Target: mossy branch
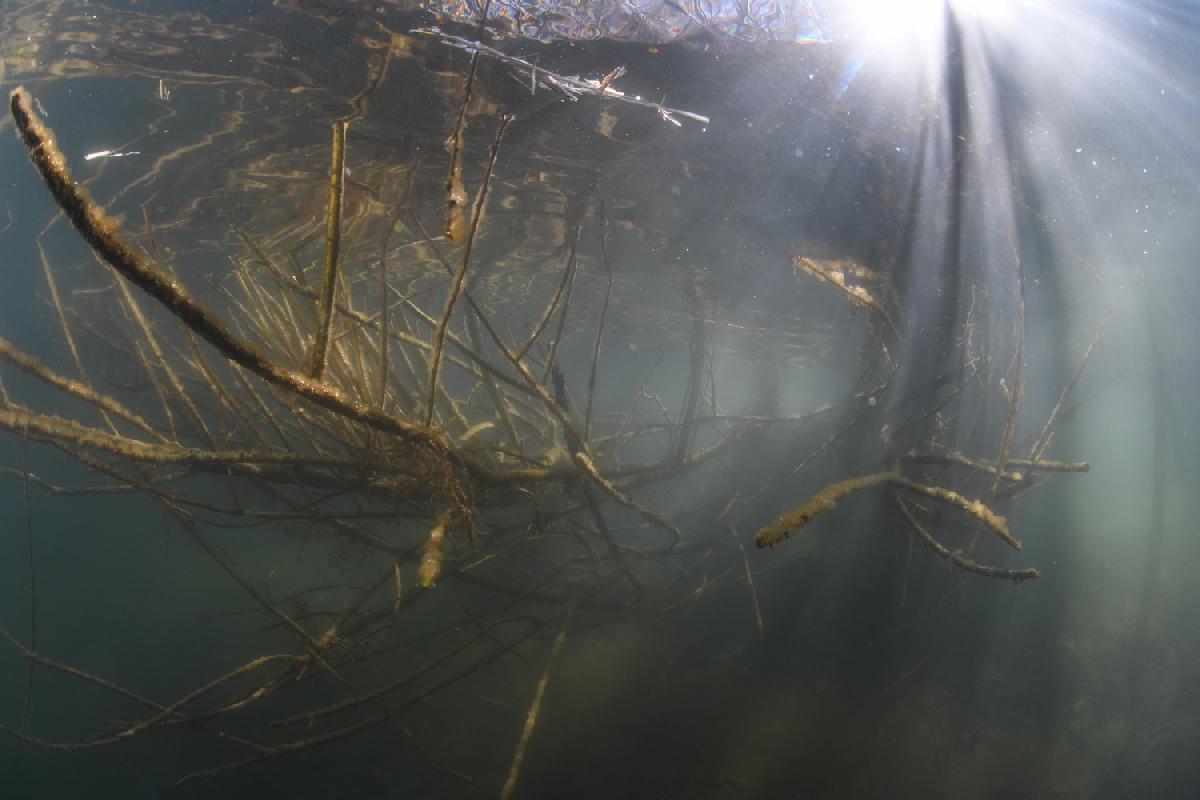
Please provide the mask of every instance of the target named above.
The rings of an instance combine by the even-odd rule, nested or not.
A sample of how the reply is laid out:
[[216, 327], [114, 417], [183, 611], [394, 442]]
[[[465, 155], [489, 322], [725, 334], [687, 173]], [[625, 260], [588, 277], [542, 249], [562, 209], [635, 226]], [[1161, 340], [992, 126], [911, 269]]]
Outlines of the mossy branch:
[[417, 575], [418, 585], [423, 589], [430, 589], [435, 587], [442, 573], [444, 561], [445, 540], [448, 526], [452, 515], [452, 509], [447, 509], [440, 514], [430, 532], [422, 549], [422, 554]]
[[882, 484], [900, 476], [896, 468], [885, 471], [854, 477], [830, 484], [819, 491], [802, 504], [787, 512], [773, 523], [759, 530], [755, 538], [756, 546], [760, 548], [769, 547], [773, 548], [819, 514], [832, 508], [841, 500], [850, 494]]
[[466, 466], [442, 435], [354, 400], [340, 390], [272, 362], [267, 356], [232, 333], [214, 313], [195, 299], [180, 282], [154, 265], [121, 237], [116, 221], [107, 215], [73, 179], [51, 132], [33, 112], [30, 95], [19, 87], [10, 96], [10, 109], [18, 134], [28, 150], [32, 162], [61, 209], [80, 235], [104, 262], [160, 303], [190, 329], [229, 359], [270, 383], [342, 416], [424, 447], [458, 467]]
[[840, 500], [853, 493], [885, 484], [891, 484], [955, 507], [977, 518], [1013, 548], [1019, 550], [1022, 546], [1009, 530], [1005, 518], [997, 514], [981, 501], [969, 499], [950, 489], [918, 483], [901, 476], [897, 466], [889, 470], [851, 478], [830, 484], [771, 524], [760, 529], [755, 538], [757, 548], [774, 547], [816, 516], [834, 507]]
[[88, 447], [143, 463], [158, 464], [185, 464], [199, 466], [232, 466], [250, 464], [274, 464], [304, 466], [336, 466], [345, 468], [360, 467], [362, 463], [348, 458], [289, 452], [205, 450], [185, 447], [170, 443], [149, 443], [107, 433], [71, 420], [51, 415], [35, 414], [20, 408], [0, 408], [0, 429], [27, 436], [32, 441]]

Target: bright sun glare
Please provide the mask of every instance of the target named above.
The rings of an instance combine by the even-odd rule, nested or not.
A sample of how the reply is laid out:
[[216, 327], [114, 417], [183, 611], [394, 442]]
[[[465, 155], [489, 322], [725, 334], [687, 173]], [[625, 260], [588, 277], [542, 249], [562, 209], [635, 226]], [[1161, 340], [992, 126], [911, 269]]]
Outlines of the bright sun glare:
[[854, 25], [874, 45], [904, 42], [907, 46], [939, 33], [948, 6], [960, 20], [994, 25], [1005, 17], [1020, 0], [852, 0]]

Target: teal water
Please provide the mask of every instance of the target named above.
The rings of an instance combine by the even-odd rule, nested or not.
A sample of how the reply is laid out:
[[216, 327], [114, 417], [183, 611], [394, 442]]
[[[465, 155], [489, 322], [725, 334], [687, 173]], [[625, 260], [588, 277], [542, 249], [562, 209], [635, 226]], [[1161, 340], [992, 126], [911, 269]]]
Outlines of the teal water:
[[[418, 554], [443, 501], [346, 487], [386, 462], [386, 436], [363, 447], [360, 427], [329, 424], [312, 406], [235, 377], [214, 349], [197, 345], [232, 401], [211, 389], [177, 320], [137, 294], [184, 391], [173, 390], [105, 269], [57, 213], [7, 118], [0, 125], [0, 336], [67, 377], [79, 377], [42, 268], [40, 242], [92, 385], [136, 410], [181, 447], [348, 454], [354, 468], [274, 473], [140, 465], [100, 448], [58, 446], [7, 422], [0, 447], [0, 625], [23, 647], [110, 684], [102, 687], [0, 643], [0, 775], [6, 797], [487, 797], [502, 793], [542, 674], [549, 676], [512, 797], [967, 798], [1194, 797], [1200, 785], [1192, 755], [1200, 721], [1191, 673], [1200, 648], [1194, 617], [1196, 433], [1197, 62], [1200, 21], [1188, 7], [1119, 2], [918, 9], [893, 20], [864, 2], [821, 5], [822, 42], [741, 41], [704, 26], [678, 41], [534, 40], [487, 34], [492, 47], [560, 76], [604, 80], [630, 97], [707, 117], [707, 123], [588, 93], [570, 101], [514, 64], [481, 57], [465, 119], [464, 184], [474, 201], [501, 113], [515, 115], [501, 145], [466, 284], [471, 297], [514, 350], [535, 327], [576, 255], [570, 302], [527, 356], [540, 382], [553, 338], [576, 422], [592, 407], [595, 462], [628, 499], [678, 528], [682, 543], [572, 470], [571, 440], [491, 342], [477, 349], [498, 370], [525, 449], [509, 446], [485, 383], [451, 363], [442, 378], [463, 417], [437, 416], [458, 447], [498, 469], [549, 464], [565, 471], [519, 492], [479, 481], [475, 535], [451, 527], [446, 576], [435, 589], [417, 589]], [[463, 247], [441, 235], [448, 153], [471, 55], [419, 27], [477, 40], [477, 26], [399, 3], [0, 2], [0, 85], [33, 94], [75, 174], [136, 244], [244, 336], [289, 365], [300, 361], [285, 324], [257, 328], [245, 308], [276, 309], [293, 291], [266, 274], [242, 238], [315, 284], [322, 255], [331, 121], [349, 116], [340, 297], [374, 315], [381, 251], [393, 292], [437, 318]], [[939, 543], [982, 564], [1041, 573], [1018, 584], [954, 569], [914, 535], [887, 488], [847, 496], [775, 549], [755, 549], [754, 533], [828, 485], [896, 465], [908, 479], [947, 487], [993, 506], [1024, 545], [1015, 552], [962, 512], [905, 492]], [[338, 618], [354, 631], [328, 652], [335, 674], [264, 669], [185, 704], [181, 718], [99, 745], [156, 713], [120, 689], [165, 706], [256, 657], [307, 653], [262, 597], [317, 639]], [[65, 417], [106, 433], [100, 414], [2, 362], [4, 419]], [[914, 455], [955, 451], [1021, 472], [1066, 387], [1044, 459], [1087, 462], [1088, 470], [1010, 483]], [[425, 374], [412, 341], [393, 347], [391, 413], [419, 421]], [[371, 386], [376, 346], [339, 321], [340, 342], [367, 342], [360, 361], [330, 366], [330, 382], [352, 393]], [[369, 693], [418, 672], [390, 695], [304, 726], [278, 721]], [[144, 481], [190, 502], [207, 555]], [[263, 686], [285, 674], [285, 685], [242, 711], [215, 711]], [[839, 271], [843, 287], [792, 265], [797, 256]], [[460, 342], [474, 336], [465, 299], [448, 325]], [[143, 487], [114, 494], [66, 491], [119, 483], [104, 467]], [[209, 434], [190, 418], [182, 393], [195, 398]], [[643, 480], [635, 468], [653, 461], [669, 475]], [[431, 335], [406, 311], [415, 340]], [[597, 329], [603, 342], [589, 391]]]

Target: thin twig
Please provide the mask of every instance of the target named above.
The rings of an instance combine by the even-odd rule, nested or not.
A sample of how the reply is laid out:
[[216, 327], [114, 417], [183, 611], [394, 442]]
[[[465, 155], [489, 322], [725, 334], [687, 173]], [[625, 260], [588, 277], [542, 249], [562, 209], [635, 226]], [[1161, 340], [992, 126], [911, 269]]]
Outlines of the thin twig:
[[599, 80], [589, 80], [555, 73], [521, 58], [510, 55], [482, 43], [449, 34], [434, 28], [418, 28], [409, 32], [416, 34], [437, 37], [449, 45], [475, 53], [480, 53], [514, 67], [516, 71], [529, 77], [529, 83], [557, 91], [570, 100], [577, 100], [580, 95], [593, 95], [655, 110], [663, 120], [677, 126], [681, 126], [677, 118], [681, 117], [706, 125], [710, 124], [710, 118], [700, 114], [666, 106], [626, 94]]
[[1078, 367], [1071, 379], [1063, 389], [1058, 398], [1042, 430], [1030, 451], [1030, 460], [1039, 461], [1048, 447], [1057, 418], [1067, 397], [1080, 378], [1096, 346], [1103, 334], [1112, 313], [1110, 309], [1103, 319], [1098, 330], [1089, 343]]
[[339, 119], [332, 124], [332, 139], [329, 195], [328, 200], [326, 236], [318, 323], [307, 370], [308, 375], [315, 380], [320, 380], [325, 369], [334, 298], [338, 279], [341, 219], [344, 202], [345, 146], [347, 121]]
[[569, 247], [567, 260], [564, 266], [563, 273], [555, 292], [531, 332], [524, 345], [515, 352], [516, 359], [522, 359], [528, 351], [537, 341], [552, 317], [563, 295], [568, 282], [572, 279], [576, 261], [576, 248], [578, 241], [579, 229], [576, 228]]
[[753, 575], [750, 565], [748, 555], [741, 541], [741, 536], [734, 526], [730, 525], [729, 530], [741, 554], [744, 573], [745, 578], [752, 602], [755, 618], [757, 635], [759, 639], [763, 639], [765, 628], [756, 587], [753, 579]]
[[568, 627], [572, 614], [572, 608], [568, 607], [561, 627], [553, 645], [545, 667], [536, 687], [533, 698], [526, 716], [526, 720], [511, 763], [509, 773], [500, 793], [500, 800], [508, 800], [512, 794], [519, 776], [520, 769], [525, 756], [525, 752], [537, 722], [545, 692], [551, 671], [564, 644]]
[[591, 434], [593, 407], [598, 365], [607, 314], [614, 287], [613, 275], [607, 252], [607, 222], [604, 203], [601, 199], [598, 210], [599, 220], [601, 262], [605, 270], [607, 281], [605, 297], [603, 302], [595, 336], [589, 377], [584, 419], [584, 438], [590, 440]]
[[434, 410], [434, 400], [438, 386], [441, 358], [448, 325], [455, 305], [464, 285], [468, 267], [485, 205], [489, 187], [493, 176], [501, 142], [508, 125], [513, 117], [504, 114], [501, 118], [490, 152], [489, 161], [476, 201], [460, 267], [448, 296], [443, 313], [436, 327], [430, 364], [429, 381], [426, 401], [425, 424], [427, 428], [431, 426]]
[[577, 272], [577, 244], [580, 236], [581, 226], [575, 225], [568, 256], [567, 279], [564, 297], [557, 327], [554, 335], [550, 342], [549, 349], [545, 359], [545, 369], [543, 374], [542, 383], [547, 383], [550, 378], [551, 371], [557, 367], [557, 352], [562, 340], [573, 294], [573, 289]]
[[[35, 561], [32, 513], [29, 495], [28, 444], [28, 436], [23, 434], [21, 445], [22, 500], [26, 538], [27, 571], [30, 607], [30, 649], [36, 651], [37, 647], [37, 599]], [[26, 734], [28, 727], [33, 691], [33, 662], [29, 661], [27, 668], [26, 689], [21, 720], [21, 733]]]
[[946, 547], [936, 540], [916, 518], [907, 502], [893, 491], [893, 497], [914, 532], [922, 542], [940, 557], [957, 567], [966, 571], [985, 576], [1010, 580], [1016, 583], [1039, 577], [1040, 573], [1036, 568], [1008, 569], [980, 564]]

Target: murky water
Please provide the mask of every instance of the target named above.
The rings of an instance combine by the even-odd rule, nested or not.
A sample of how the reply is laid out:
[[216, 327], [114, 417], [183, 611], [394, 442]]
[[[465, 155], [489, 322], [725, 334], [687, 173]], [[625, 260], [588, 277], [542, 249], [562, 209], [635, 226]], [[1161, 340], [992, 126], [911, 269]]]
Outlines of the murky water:
[[[39, 2], [0, 2], [0, 81], [51, 128], [75, 182], [120, 223], [84, 240], [48, 191], [7, 112], [0, 124], [0, 479], [0, 772], [6, 797], [1163, 797], [1192, 797], [1200, 788], [1192, 755], [1200, 721], [1191, 673], [1200, 654], [1194, 528], [1198, 172], [1195, 47], [1200, 17], [1154, 4], [877, 4], [498, 4], [482, 27], [474, 4]], [[318, 357], [327, 260], [334, 264], [326, 350]], [[346, 124], [344, 167], [331, 166], [333, 128]], [[132, 256], [104, 250], [114, 229]]]

